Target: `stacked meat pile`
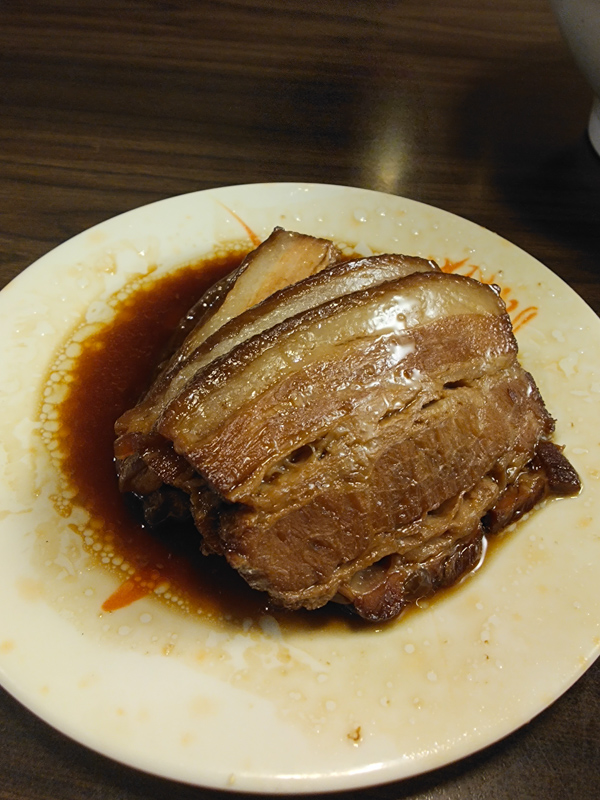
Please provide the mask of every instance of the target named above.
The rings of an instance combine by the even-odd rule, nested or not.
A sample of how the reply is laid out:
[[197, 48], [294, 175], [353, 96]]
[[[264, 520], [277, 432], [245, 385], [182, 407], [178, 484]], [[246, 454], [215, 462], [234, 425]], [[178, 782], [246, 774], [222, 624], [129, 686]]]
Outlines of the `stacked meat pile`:
[[142, 497], [148, 523], [192, 513], [204, 553], [224, 556], [252, 587], [267, 592], [275, 603], [290, 609], [319, 607], [332, 600], [346, 603], [367, 620], [395, 618], [408, 604], [454, 582], [480, 561], [485, 535], [499, 531], [549, 495], [575, 494], [580, 480], [558, 447], [550, 442], [554, 426], [531, 376], [520, 367], [509, 317], [497, 289], [463, 276], [443, 274], [432, 261], [389, 254], [345, 262], [332, 242], [278, 229], [233, 272], [208, 292], [182, 322], [174, 351], [143, 399], [117, 421], [115, 450], [121, 490]]

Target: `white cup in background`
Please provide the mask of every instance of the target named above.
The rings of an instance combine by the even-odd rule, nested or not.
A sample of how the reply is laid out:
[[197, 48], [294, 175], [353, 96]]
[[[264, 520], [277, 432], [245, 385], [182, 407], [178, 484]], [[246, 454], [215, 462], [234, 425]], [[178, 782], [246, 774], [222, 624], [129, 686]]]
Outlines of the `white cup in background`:
[[590, 139], [595, 150], [600, 154], [600, 0], [550, 0], [553, 9], [563, 36], [579, 68], [591, 86], [595, 95], [589, 122], [588, 131]]

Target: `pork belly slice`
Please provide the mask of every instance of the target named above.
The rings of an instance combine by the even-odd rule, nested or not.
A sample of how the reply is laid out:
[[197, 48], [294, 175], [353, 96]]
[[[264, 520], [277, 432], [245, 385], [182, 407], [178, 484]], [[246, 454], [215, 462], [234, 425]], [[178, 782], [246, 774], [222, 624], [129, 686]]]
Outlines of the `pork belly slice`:
[[318, 272], [342, 258], [340, 251], [331, 241], [276, 227], [268, 238], [246, 256], [238, 268], [211, 287], [191, 309], [181, 322], [175, 334], [180, 340], [173, 342], [175, 364], [185, 358], [200, 344], [226, 323], [279, 290]]
[[415, 549], [421, 553], [432, 538], [437, 548], [439, 537], [452, 535], [443, 505], [455, 499], [457, 513], [465, 495], [484, 478], [491, 476], [484, 499], [472, 514], [456, 526], [455, 539], [460, 539], [476, 530], [480, 520], [497, 499], [502, 480], [521, 471], [531, 459], [539, 437], [552, 431], [552, 423], [530, 378], [517, 364], [454, 387], [446, 387], [433, 402], [420, 395], [404, 410], [383, 420], [358, 442], [355, 429], [351, 438], [330, 444], [327, 452], [308, 456], [306, 462], [297, 462], [295, 480], [286, 474], [284, 485], [264, 486], [258, 504], [230, 505], [223, 511], [219, 534], [228, 560], [254, 587], [265, 590], [279, 603], [289, 608], [317, 608], [331, 599], [354, 574], [392, 554], [402, 558]]
[[281, 289], [178, 352], [142, 402], [118, 421], [116, 449], [121, 489], [142, 495], [159, 519], [172, 502], [178, 513], [190, 510], [199, 531], [203, 553], [219, 553], [253, 586], [287, 609], [317, 608], [334, 599], [371, 621], [395, 618], [407, 605], [454, 582], [478, 563], [486, 536], [500, 530], [548, 496], [575, 493], [579, 487], [578, 475], [550, 440], [554, 426], [531, 376], [520, 367], [510, 321], [497, 289], [465, 277], [441, 273], [432, 262], [398, 256], [380, 256], [349, 263], [335, 263], [293, 285]]
[[233, 348], [227, 355], [208, 364], [163, 411], [155, 428], [228, 501], [256, 503], [255, 491], [276, 465], [311, 443], [346, 427], [363, 429], [367, 440], [382, 417], [399, 412], [418, 398], [421, 403], [435, 399], [444, 383], [471, 379], [483, 373], [509, 366], [516, 357], [516, 345], [504, 305], [494, 290], [474, 280], [438, 272], [416, 273], [334, 299], [290, 318]]
[[[516, 363], [517, 345], [503, 303], [495, 290], [465, 277], [425, 271], [346, 295], [289, 318], [241, 344], [200, 370], [163, 412], [155, 429], [204, 481], [191, 492], [194, 508], [202, 508], [208, 495], [213, 501], [210, 523], [200, 514], [195, 518], [208, 541], [205, 550], [221, 552], [249, 583], [287, 608], [316, 608], [335, 598], [344, 598], [362, 612], [351, 578], [387, 557], [404, 558], [403, 553], [424, 547], [431, 538], [449, 537], [443, 513], [435, 526], [430, 520], [454, 498], [456, 511], [483, 480], [486, 490], [460, 527], [457, 542], [478, 534], [481, 518], [492, 508], [509, 476], [517, 476], [533, 458], [539, 441], [552, 435], [553, 425], [531, 377]], [[367, 618], [389, 618], [391, 603], [361, 607]], [[472, 564], [477, 544], [454, 561], [465, 569]]]
[[155, 409], [163, 400], [163, 393], [177, 374], [181, 366], [197, 348], [230, 321], [279, 290], [318, 272], [341, 259], [341, 254], [331, 241], [276, 228], [272, 234], [258, 247], [246, 256], [238, 268], [210, 287], [191, 309], [179, 324], [170, 344], [170, 353], [158, 376], [147, 392], [145, 406], [140, 404], [127, 412], [116, 422], [115, 429], [118, 434], [135, 431], [140, 432], [143, 427], [150, 408]]
[[[368, 258], [336, 263], [301, 281], [274, 293], [261, 302], [223, 325], [213, 334], [200, 343], [186, 356], [176, 354], [171, 367], [158, 377], [144, 399], [117, 421], [115, 428], [119, 436], [115, 447], [122, 491], [133, 491], [141, 495], [147, 495], [159, 489], [164, 482], [173, 482], [154, 469], [164, 461], [166, 455], [165, 442], [157, 439], [152, 430], [166, 405], [178, 395], [200, 370], [219, 357], [227, 355], [234, 347], [293, 316], [328, 301], [353, 292], [416, 272], [440, 271], [436, 264], [424, 259], [399, 255], [382, 255]], [[151, 502], [153, 520], [164, 515], [155, 496]]]
[[[214, 346], [214, 334], [227, 323], [280, 289], [315, 274], [341, 259], [341, 253], [331, 241], [275, 227], [271, 235], [258, 247], [247, 255], [238, 268], [210, 287], [180, 323], [155, 373], [156, 377], [143, 400], [120, 417], [115, 424], [115, 431], [120, 440], [115, 448], [120, 487], [122, 491], [131, 491], [147, 496], [159, 489], [163, 483], [144, 460], [141, 454], [149, 446], [148, 434], [166, 400], [165, 393], [170, 387], [174, 392], [178, 385], [185, 382], [185, 376], [179, 376], [179, 384], [171, 386], [182, 366], [193, 352], [209, 338]], [[150, 504], [158, 509], [160, 504], [155, 496]]]
[[417, 272], [440, 271], [435, 263], [421, 258], [398, 255], [383, 255], [334, 264], [305, 279], [279, 290], [222, 325], [214, 333], [203, 340], [198, 335], [190, 336], [174, 359], [176, 363], [157, 379], [143, 401], [122, 416], [116, 423], [116, 433], [148, 433], [167, 404], [178, 395], [198, 371], [214, 360], [229, 353], [234, 347], [297, 314], [347, 294]]
[[450, 499], [421, 520], [421, 543], [416, 543], [407, 535], [404, 550], [384, 557], [365, 569], [356, 572], [340, 585], [335, 600], [352, 606], [353, 610], [367, 620], [380, 622], [395, 618], [408, 606], [454, 584], [477, 566], [483, 558], [490, 535], [498, 533], [530, 511], [547, 497], [574, 495], [580, 490], [579, 477], [559, 448], [551, 442], [542, 440], [538, 444], [534, 458], [512, 480], [508, 471], [496, 468], [465, 493]]

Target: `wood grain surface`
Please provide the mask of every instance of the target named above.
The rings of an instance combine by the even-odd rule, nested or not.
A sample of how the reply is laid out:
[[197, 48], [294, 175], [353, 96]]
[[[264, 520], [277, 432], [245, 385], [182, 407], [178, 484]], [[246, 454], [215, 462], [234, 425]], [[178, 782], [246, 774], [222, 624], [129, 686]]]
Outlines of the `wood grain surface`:
[[[0, 0], [0, 286], [5, 284], [50, 248], [96, 223], [146, 203], [182, 193], [228, 184], [299, 180], [359, 186], [407, 196], [464, 216], [503, 235], [549, 266], [600, 313], [600, 161], [584, 135], [593, 96], [562, 42], [547, 0], [371, 0], [281, 0], [156, 0]], [[351, 794], [358, 798], [538, 800], [600, 797], [600, 663], [596, 663], [563, 697], [524, 728], [494, 746], [459, 763], [419, 778]], [[0, 689], [0, 800], [108, 800], [213, 798], [220, 793], [171, 784], [108, 761], [53, 731]]]

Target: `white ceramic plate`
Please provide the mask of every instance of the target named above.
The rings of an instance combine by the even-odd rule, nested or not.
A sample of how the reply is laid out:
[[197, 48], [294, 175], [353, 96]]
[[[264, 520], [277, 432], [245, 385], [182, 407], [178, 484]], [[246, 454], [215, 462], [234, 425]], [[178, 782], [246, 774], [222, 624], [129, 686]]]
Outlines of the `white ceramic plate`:
[[[599, 523], [600, 439], [597, 432], [600, 403], [600, 321], [566, 285], [530, 256], [487, 230], [442, 211], [401, 198], [351, 188], [314, 185], [276, 184], [224, 188], [178, 197], [126, 213], [72, 239], [33, 264], [0, 294], [0, 392], [2, 400], [0, 459], [0, 678], [3, 686], [36, 714], [79, 742], [113, 758], [146, 771], [199, 785], [265, 793], [347, 789], [407, 777], [466, 756], [518, 728], [562, 694], [594, 660], [600, 648], [600, 546]], [[335, 239], [360, 251], [395, 251], [463, 263], [462, 270], [501, 284], [518, 330], [522, 362], [535, 376], [552, 414], [558, 419], [556, 437], [580, 473], [584, 491], [575, 499], [552, 501], [510, 532], [481, 570], [444, 598], [383, 629], [282, 631], [273, 618], [249, 619], [240, 627], [182, 614], [153, 595], [109, 615], [99, 607], [118, 582], [92, 559], [77, 531], [94, 528], [88, 512], [63, 497], [62, 517], [56, 510], [62, 484], [53, 453], [43, 441], [40, 408], [51, 429], [53, 404], [60, 400], [64, 376], [81, 340], [112, 316], [115, 296], [126, 286], [141, 285], [230, 241], [249, 241], [241, 221], [263, 239], [277, 225]]]

